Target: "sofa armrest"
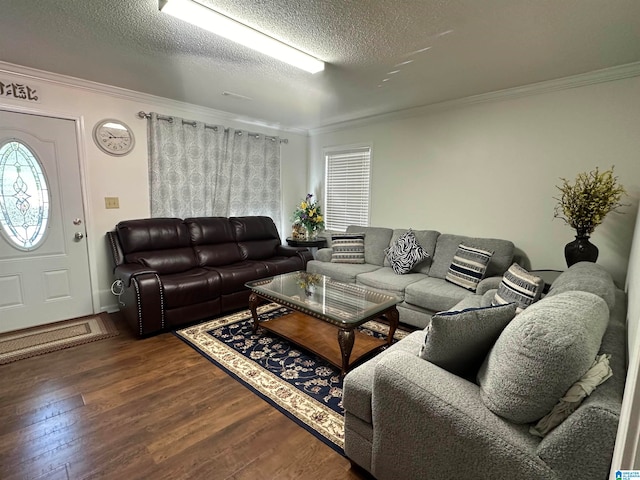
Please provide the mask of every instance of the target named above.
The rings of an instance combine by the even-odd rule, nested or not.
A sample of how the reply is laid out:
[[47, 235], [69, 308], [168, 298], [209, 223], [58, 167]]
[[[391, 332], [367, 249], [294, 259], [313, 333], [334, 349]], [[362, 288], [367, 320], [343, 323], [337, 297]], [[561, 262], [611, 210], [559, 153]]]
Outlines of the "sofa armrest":
[[476, 295], [484, 295], [488, 291], [493, 289], [497, 289], [501, 282], [503, 277], [501, 276], [495, 276], [491, 277], [488, 277], [481, 280], [478, 285], [476, 289]]
[[128, 283], [123, 283], [123, 287], [119, 295], [120, 312], [125, 320], [139, 337], [162, 332], [165, 328], [165, 323], [163, 297], [163, 287], [159, 276], [155, 271], [144, 270], [140, 268], [128, 276]]
[[113, 268], [114, 268], [124, 263], [124, 255], [119, 239], [115, 230], [106, 233], [105, 237], [107, 241], [108, 249], [111, 255], [112, 264]]
[[620, 404], [610, 401], [591, 401], [594, 397], [590, 397], [572, 414], [542, 440], [537, 451], [538, 455], [558, 472], [560, 478], [607, 478], [611, 463], [620, 415]]
[[279, 245], [276, 250], [276, 254], [278, 255], [290, 257], [297, 256], [301, 257], [306, 265], [307, 261], [313, 260], [313, 255], [309, 249], [305, 247], [294, 247], [286, 245]]
[[535, 453], [540, 440], [528, 433], [528, 425], [515, 425], [492, 413], [482, 403], [478, 386], [452, 374], [410, 353], [398, 351], [387, 354], [375, 367], [372, 401], [374, 431], [372, 472], [378, 480], [405, 478], [496, 478], [547, 479], [556, 478], [555, 474]]
[[129, 288], [131, 284], [131, 279], [136, 276], [141, 275], [148, 274], [157, 275], [157, 271], [149, 268], [142, 265], [136, 264], [123, 264], [118, 266], [114, 269], [114, 273], [115, 277], [123, 282], [123, 288]]
[[314, 259], [324, 262], [331, 262], [332, 255], [333, 251], [333, 249], [329, 247], [330, 248], [325, 248], [319, 249], [316, 253], [316, 258]]
[[290, 257], [298, 255], [299, 252], [308, 251], [307, 247], [295, 247], [287, 245], [278, 245], [276, 248], [276, 255], [281, 256], [285, 256]]

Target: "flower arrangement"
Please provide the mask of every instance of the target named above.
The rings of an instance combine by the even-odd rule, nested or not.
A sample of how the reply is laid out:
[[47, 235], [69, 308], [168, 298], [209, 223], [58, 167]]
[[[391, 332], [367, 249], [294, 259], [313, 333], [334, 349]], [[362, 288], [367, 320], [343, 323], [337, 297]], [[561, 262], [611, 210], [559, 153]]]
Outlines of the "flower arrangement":
[[292, 218], [293, 223], [304, 226], [310, 234], [311, 233], [324, 229], [324, 219], [321, 213], [321, 208], [319, 203], [313, 199], [313, 194], [308, 193], [305, 198], [298, 206], [293, 213]]
[[565, 179], [561, 178], [563, 182], [562, 186], [556, 186], [561, 193], [560, 197], [554, 197], [558, 202], [554, 211], [554, 218], [559, 218], [576, 230], [578, 236], [589, 236], [600, 223], [601, 224], [607, 214], [612, 211], [616, 211], [620, 207], [625, 205], [619, 201], [626, 192], [624, 188], [618, 184], [618, 178], [614, 176], [614, 166], [601, 173], [597, 167], [591, 172], [578, 174], [573, 185]]
[[305, 271], [297, 272], [297, 282], [298, 286], [307, 291], [311, 288], [317, 286], [319, 283], [321, 278], [320, 274], [304, 272]]

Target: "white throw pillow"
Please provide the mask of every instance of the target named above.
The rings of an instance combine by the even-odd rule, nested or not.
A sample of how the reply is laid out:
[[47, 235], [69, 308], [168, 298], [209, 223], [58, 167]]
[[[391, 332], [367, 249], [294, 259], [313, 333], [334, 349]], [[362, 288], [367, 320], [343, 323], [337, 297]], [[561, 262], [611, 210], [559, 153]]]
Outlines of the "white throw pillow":
[[562, 423], [572, 413], [578, 408], [585, 398], [591, 394], [596, 388], [613, 375], [609, 362], [610, 355], [604, 354], [597, 356], [593, 364], [583, 377], [570, 387], [566, 393], [546, 416], [539, 420], [536, 425], [530, 428], [530, 433], [540, 437], [544, 437], [552, 430]]

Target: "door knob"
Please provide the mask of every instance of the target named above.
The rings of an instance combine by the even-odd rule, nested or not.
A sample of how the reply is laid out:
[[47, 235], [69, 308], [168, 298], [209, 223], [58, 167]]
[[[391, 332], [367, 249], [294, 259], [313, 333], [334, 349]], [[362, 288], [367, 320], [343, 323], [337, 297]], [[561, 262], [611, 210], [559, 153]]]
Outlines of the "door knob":
[[84, 234], [81, 232], [76, 232], [74, 236], [75, 240], [78, 241], [82, 240], [84, 238]]

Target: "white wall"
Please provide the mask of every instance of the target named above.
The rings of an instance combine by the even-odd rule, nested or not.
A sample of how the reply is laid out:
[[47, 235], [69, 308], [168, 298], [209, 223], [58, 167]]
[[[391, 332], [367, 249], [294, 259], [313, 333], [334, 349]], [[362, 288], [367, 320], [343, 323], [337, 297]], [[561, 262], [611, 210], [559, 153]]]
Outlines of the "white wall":
[[[433, 229], [443, 232], [511, 239], [528, 256], [532, 268], [565, 270], [564, 245], [573, 239], [573, 230], [553, 216], [560, 176], [573, 180], [577, 173], [591, 170], [597, 166], [606, 169], [613, 165], [621, 183], [629, 193], [624, 215], [610, 214], [594, 233], [591, 241], [600, 248], [599, 262], [611, 273], [619, 287], [624, 288], [628, 269], [630, 308], [628, 317], [630, 361], [622, 413], [612, 468], [640, 469], [640, 452], [638, 448], [640, 381], [640, 356], [637, 352], [640, 340], [638, 293], [640, 286], [640, 224], [636, 225], [640, 187], [640, 76], [515, 98], [506, 98], [475, 104], [458, 102], [428, 110], [417, 116], [381, 121], [365, 120], [363, 126], [331, 127], [312, 134], [310, 142], [310, 185], [322, 192], [324, 177], [323, 148], [362, 143], [370, 143], [373, 147], [371, 225]], [[635, 229], [637, 233], [633, 257], [629, 259]]]
[[[0, 108], [30, 110], [45, 114], [53, 114], [80, 119], [82, 128], [80, 141], [81, 163], [83, 169], [86, 204], [87, 237], [92, 275], [92, 287], [95, 311], [116, 310], [116, 301], [109, 289], [112, 281], [111, 262], [106, 248], [105, 233], [122, 220], [150, 217], [148, 178], [147, 121], [136, 117], [139, 111], [150, 111], [277, 136], [288, 139], [288, 143], [282, 145], [283, 222], [280, 228], [284, 236], [290, 231], [289, 216], [298, 200], [306, 195], [308, 141], [307, 134], [269, 128], [237, 121], [229, 114], [169, 100], [38, 71], [0, 62], [0, 81], [24, 83], [36, 89], [40, 100], [36, 103], [0, 96]], [[92, 129], [97, 122], [106, 118], [121, 119], [133, 129], [136, 145], [132, 153], [123, 157], [109, 156], [97, 148], [92, 139]], [[107, 210], [104, 205], [104, 196], [119, 197], [120, 208]]]
[[640, 134], [640, 77], [626, 79], [552, 92], [466, 105], [455, 104], [449, 108], [427, 111], [419, 116], [312, 133], [310, 148], [310, 184], [322, 186], [324, 175], [323, 147], [369, 142], [373, 147], [371, 225], [376, 226], [435, 229], [441, 232], [510, 239], [529, 256], [533, 269], [566, 269], [563, 253], [564, 245], [573, 239], [573, 230], [553, 215], [560, 176], [573, 180], [577, 173], [599, 167], [605, 169], [615, 164], [615, 171], [630, 194], [625, 215], [610, 214], [594, 233], [591, 241], [601, 249], [598, 261], [612, 273], [618, 285], [623, 286], [640, 191]]
[[626, 289], [629, 301], [627, 314], [628, 324], [628, 360], [629, 364], [621, 414], [621, 420], [616, 441], [616, 448], [612, 462], [611, 477], [613, 479], [616, 469], [640, 470], [640, 450], [638, 446], [640, 430], [640, 383], [639, 379], [640, 371], [640, 266], [640, 214], [636, 221], [635, 233], [630, 256]]

